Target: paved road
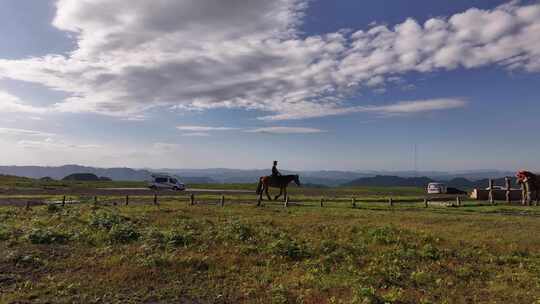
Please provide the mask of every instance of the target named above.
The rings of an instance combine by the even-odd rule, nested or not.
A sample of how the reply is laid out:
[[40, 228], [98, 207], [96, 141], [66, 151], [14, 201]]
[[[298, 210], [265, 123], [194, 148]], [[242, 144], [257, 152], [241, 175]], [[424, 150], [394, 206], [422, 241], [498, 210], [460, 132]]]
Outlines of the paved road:
[[[232, 189], [215, 189], [193, 188], [187, 188], [184, 192], [198, 192], [221, 193], [253, 193], [256, 191], [252, 190]], [[99, 188], [96, 190], [115, 191], [143, 191], [154, 192], [154, 191], [148, 188]], [[158, 192], [172, 192], [169, 190], [158, 190]], [[177, 191], [174, 192], [182, 193], [182, 191], [179, 192]]]
[[[153, 195], [156, 191], [146, 188], [108, 188], [86, 189], [83, 188], [79, 189], [65, 189], [59, 188], [57, 189], [12, 189], [0, 191], [0, 195], [68, 195], [111, 196], [122, 196], [129, 195], [138, 196]], [[235, 194], [251, 194], [255, 195], [255, 190], [249, 190], [241, 189], [237, 190], [233, 189], [213, 189], [189, 188], [184, 191], [158, 190], [157, 193], [161, 195], [176, 196], [186, 195], [190, 193]]]

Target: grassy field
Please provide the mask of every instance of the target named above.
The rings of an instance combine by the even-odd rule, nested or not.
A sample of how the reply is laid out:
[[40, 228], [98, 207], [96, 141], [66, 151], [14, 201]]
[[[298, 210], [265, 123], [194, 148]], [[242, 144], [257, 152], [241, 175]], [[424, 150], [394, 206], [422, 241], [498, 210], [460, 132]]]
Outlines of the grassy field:
[[259, 303], [540, 303], [540, 235], [534, 232], [540, 230], [540, 224], [534, 207], [489, 206], [456, 208], [434, 207], [426, 209], [417, 204], [396, 205], [393, 209], [383, 204], [363, 203], [356, 210], [345, 204], [333, 203], [322, 209], [313, 203], [284, 209], [281, 204], [267, 204], [262, 208], [244, 204], [231, 204], [224, 207], [208, 204], [189, 206], [184, 202], [164, 201], [158, 206], [139, 204], [127, 206], [94, 206], [90, 204], [61, 207], [56, 205], [35, 207], [30, 209], [0, 206], [0, 303], [7, 303]]
[[[435, 204], [425, 209], [422, 202], [423, 190], [414, 188], [291, 188], [292, 205], [285, 209], [282, 203], [270, 202], [259, 208], [254, 206], [254, 194], [227, 195], [225, 207], [218, 206], [219, 194], [197, 195], [197, 205], [189, 206], [187, 196], [161, 196], [159, 206], [152, 205], [151, 197], [134, 197], [128, 206], [122, 205], [122, 198], [104, 197], [97, 206], [89, 199], [75, 197], [81, 204], [33, 206], [29, 211], [23, 207], [0, 206], [0, 303], [540, 303], [540, 233], [540, 208], [503, 205], [489, 206], [467, 201], [459, 208], [450, 208]], [[54, 187], [31, 180], [12, 179], [4, 188], [34, 189], [38, 187]], [[61, 187], [121, 187], [111, 182], [104, 184], [91, 183], [55, 185]], [[199, 187], [226, 189], [252, 189], [255, 185], [195, 185]], [[389, 197], [397, 198], [393, 208], [383, 202]], [[323, 208], [318, 204], [321, 196], [328, 199]], [[351, 197], [357, 197], [357, 208], [352, 208]], [[60, 198], [51, 196], [41, 199], [56, 200]]]

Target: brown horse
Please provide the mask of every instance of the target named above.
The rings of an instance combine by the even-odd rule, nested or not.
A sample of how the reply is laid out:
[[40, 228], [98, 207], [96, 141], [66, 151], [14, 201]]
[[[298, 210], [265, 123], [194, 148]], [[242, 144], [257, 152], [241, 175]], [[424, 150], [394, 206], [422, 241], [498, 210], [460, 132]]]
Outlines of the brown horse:
[[[519, 171], [516, 175], [518, 185], [519, 184], [524, 184], [523, 202], [528, 205], [530, 205], [534, 199], [536, 201], [536, 205], [538, 205], [540, 196], [540, 178], [536, 175], [528, 171]], [[534, 198], [532, 197], [534, 192]]]
[[274, 200], [277, 200], [282, 194], [286, 200], [287, 195], [287, 187], [290, 183], [294, 181], [297, 186], [301, 186], [299, 178], [299, 175], [285, 175], [281, 176], [264, 176], [259, 179], [259, 183], [256, 192], [257, 196], [258, 194], [261, 201], [263, 192], [267, 195], [268, 200], [272, 200], [268, 192], [269, 187], [280, 188], [280, 192], [279, 195], [275, 196]]

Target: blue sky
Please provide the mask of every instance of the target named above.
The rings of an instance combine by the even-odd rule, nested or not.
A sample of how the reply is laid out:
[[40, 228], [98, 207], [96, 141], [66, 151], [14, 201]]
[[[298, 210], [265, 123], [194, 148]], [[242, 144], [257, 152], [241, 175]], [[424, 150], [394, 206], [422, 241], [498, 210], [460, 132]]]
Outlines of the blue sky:
[[58, 165], [72, 163], [104, 167], [113, 166], [167, 168], [265, 168], [276, 158], [287, 169], [394, 170], [414, 169], [414, 145], [418, 146], [418, 166], [420, 170], [521, 169], [540, 170], [536, 153], [540, 146], [534, 135], [539, 128], [540, 42], [540, 1], [397, 1], [245, 0], [158, 1], [85, 0], [36, 1], [30, 0], [4, 0], [0, 5], [0, 138], [3, 165]]

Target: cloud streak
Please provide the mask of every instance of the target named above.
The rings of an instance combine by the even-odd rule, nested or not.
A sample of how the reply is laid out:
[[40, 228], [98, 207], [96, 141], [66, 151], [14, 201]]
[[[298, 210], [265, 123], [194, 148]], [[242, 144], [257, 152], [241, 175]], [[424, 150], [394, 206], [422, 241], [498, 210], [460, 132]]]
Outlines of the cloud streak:
[[52, 137], [57, 135], [53, 133], [51, 133], [33, 130], [14, 128], [10, 128], [0, 127], [0, 134], [12, 136], [22, 136], [43, 137]]
[[225, 127], [221, 127], [201, 126], [177, 126], [176, 128], [181, 131], [193, 131], [197, 132], [214, 131], [220, 131], [237, 130], [237, 128]]
[[419, 100], [405, 101], [379, 106], [373, 105], [349, 107], [342, 107], [318, 105], [299, 105], [305, 108], [275, 115], [258, 117], [260, 120], [267, 121], [293, 120], [311, 118], [330, 116], [344, 115], [356, 113], [374, 113], [379, 115], [388, 116], [415, 114], [426, 112], [440, 111], [461, 108], [467, 106], [467, 100], [456, 98], [445, 98], [443, 99]]
[[[459, 69], [469, 69], [492, 65], [507, 70], [540, 72], [540, 4], [522, 5], [515, 2], [489, 10], [471, 9], [453, 16], [433, 18], [423, 23], [410, 19], [394, 26], [376, 26], [363, 30], [302, 37], [298, 32], [308, 2], [301, 0], [252, 1], [186, 0], [161, 0], [149, 2], [145, 0], [98, 0], [94, 1], [60, 0], [57, 4], [57, 13], [53, 23], [58, 29], [71, 32], [78, 40], [77, 48], [67, 56], [58, 54], [19, 60], [0, 59], [0, 77], [38, 83], [51, 89], [66, 92], [70, 96], [51, 107], [54, 111], [75, 112], [93, 112], [123, 117], [137, 115], [157, 107], [205, 110], [220, 108], [235, 108], [263, 111], [269, 114], [259, 119], [268, 120], [298, 119], [356, 112], [366, 112], [400, 114], [455, 108], [451, 102], [402, 103], [393, 106], [352, 104], [344, 102], [353, 94], [366, 90], [381, 90], [392, 78], [412, 72], [423, 73]], [[43, 109], [28, 106], [12, 98], [0, 105], [0, 111], [39, 112]]]
[[263, 128], [259, 128], [250, 130], [246, 130], [246, 132], [253, 133], [279, 134], [312, 134], [326, 132], [324, 131], [316, 128], [296, 127], [267, 127]]

